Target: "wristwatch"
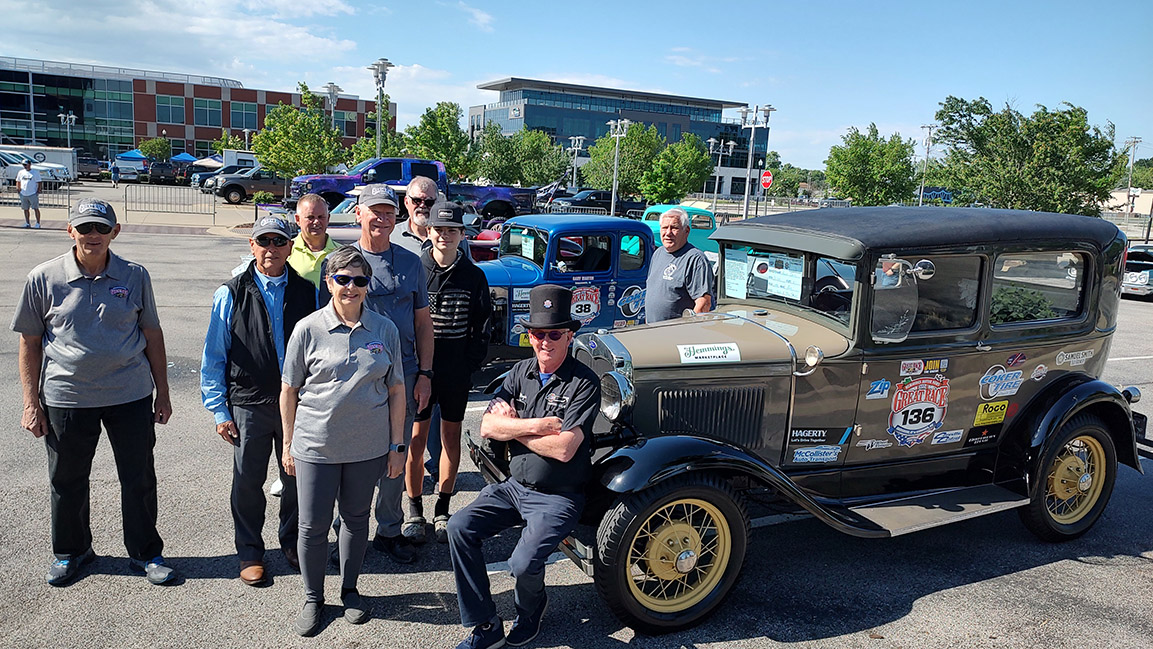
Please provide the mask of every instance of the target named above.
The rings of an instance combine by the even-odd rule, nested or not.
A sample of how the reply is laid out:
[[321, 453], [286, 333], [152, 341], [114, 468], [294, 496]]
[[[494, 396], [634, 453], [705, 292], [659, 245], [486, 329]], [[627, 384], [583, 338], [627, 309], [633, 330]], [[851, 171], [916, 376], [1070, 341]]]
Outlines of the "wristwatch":
[[434, 377], [434, 371], [431, 369], [420, 369], [417, 373], [418, 376], [424, 376], [432, 380]]
[[389, 448], [390, 452], [394, 452], [398, 453], [403, 454], [407, 452], [407, 445], [403, 443], [397, 444], [391, 444]]

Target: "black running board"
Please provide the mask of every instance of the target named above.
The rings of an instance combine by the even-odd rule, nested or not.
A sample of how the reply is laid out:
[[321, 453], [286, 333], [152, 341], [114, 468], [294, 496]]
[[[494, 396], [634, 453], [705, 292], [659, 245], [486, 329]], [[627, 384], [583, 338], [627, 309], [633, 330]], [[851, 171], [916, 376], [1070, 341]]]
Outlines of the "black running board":
[[1028, 504], [1028, 498], [997, 485], [983, 485], [944, 492], [936, 492], [916, 497], [852, 508], [853, 513], [871, 521], [889, 532], [890, 536], [897, 536], [931, 528], [946, 524], [1012, 509]]

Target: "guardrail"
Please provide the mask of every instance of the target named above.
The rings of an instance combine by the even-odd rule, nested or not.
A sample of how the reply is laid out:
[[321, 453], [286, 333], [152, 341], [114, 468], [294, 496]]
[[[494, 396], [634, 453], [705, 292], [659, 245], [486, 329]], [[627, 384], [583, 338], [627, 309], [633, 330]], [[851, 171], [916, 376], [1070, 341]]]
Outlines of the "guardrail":
[[[41, 209], [52, 209], [61, 208], [68, 209], [71, 205], [71, 183], [54, 183], [41, 182], [39, 196], [39, 205]], [[0, 186], [0, 206], [20, 206], [20, 198], [16, 184], [9, 181]]]
[[211, 215], [215, 224], [216, 202], [214, 194], [204, 193], [197, 188], [179, 185], [125, 184], [125, 211], [126, 215], [132, 212], [152, 212]]

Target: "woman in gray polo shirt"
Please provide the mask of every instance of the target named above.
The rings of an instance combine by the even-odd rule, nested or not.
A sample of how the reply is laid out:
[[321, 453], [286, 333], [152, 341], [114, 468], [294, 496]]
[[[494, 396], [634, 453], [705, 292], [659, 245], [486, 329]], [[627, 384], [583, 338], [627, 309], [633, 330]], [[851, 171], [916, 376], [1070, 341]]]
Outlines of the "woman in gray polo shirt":
[[323, 603], [328, 532], [336, 500], [343, 523], [338, 537], [342, 580], [341, 596], [347, 621], [358, 625], [369, 618], [356, 587], [368, 540], [368, 518], [374, 487], [385, 470], [392, 479], [400, 475], [404, 466], [405, 386], [398, 329], [389, 319], [363, 306], [372, 269], [359, 251], [345, 245], [328, 255], [325, 280], [332, 299], [328, 305], [299, 321], [288, 342], [283, 369], [280, 403], [285, 438], [282, 462], [288, 474], [296, 475], [299, 506], [299, 553], [306, 600], [294, 626], [300, 635], [311, 636], [318, 630]]

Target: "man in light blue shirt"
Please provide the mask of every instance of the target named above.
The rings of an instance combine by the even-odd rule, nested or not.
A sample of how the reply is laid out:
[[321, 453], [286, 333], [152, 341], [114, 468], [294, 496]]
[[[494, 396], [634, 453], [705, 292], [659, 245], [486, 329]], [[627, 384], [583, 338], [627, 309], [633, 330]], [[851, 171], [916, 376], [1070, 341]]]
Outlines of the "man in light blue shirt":
[[[278, 403], [285, 344], [297, 322], [317, 309], [316, 286], [299, 276], [287, 263], [290, 242], [288, 222], [267, 216], [256, 223], [249, 242], [255, 261], [216, 291], [202, 359], [201, 389], [204, 406], [213, 413], [217, 435], [235, 446], [231, 501], [241, 581], [253, 586], [265, 584], [263, 526], [266, 503], [263, 490], [270, 454], [281, 457], [283, 433]], [[285, 487], [281, 498], [279, 536], [285, 559], [292, 568], [299, 570], [297, 539], [298, 518], [295, 479], [280, 468], [280, 478]]]

